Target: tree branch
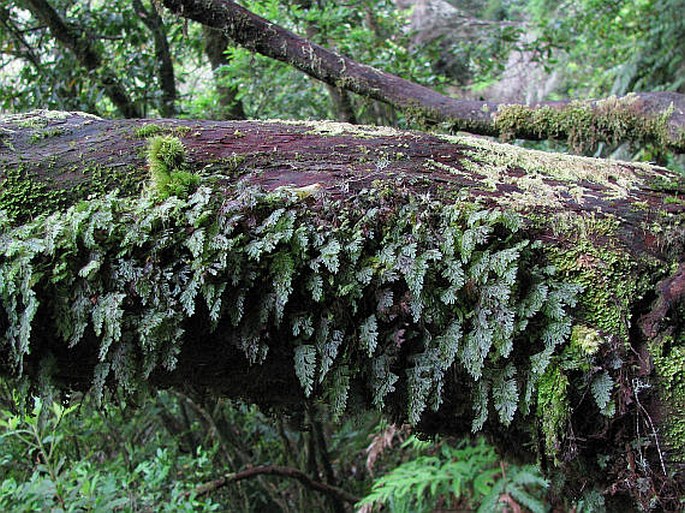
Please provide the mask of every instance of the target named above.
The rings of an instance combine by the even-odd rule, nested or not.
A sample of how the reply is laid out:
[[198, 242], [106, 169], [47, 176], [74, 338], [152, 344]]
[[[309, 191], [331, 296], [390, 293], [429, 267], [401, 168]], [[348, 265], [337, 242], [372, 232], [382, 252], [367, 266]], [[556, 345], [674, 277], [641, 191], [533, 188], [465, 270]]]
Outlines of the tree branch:
[[[3, 117], [0, 123], [2, 169], [0, 236], [0, 376], [43, 386], [47, 364], [55, 387], [79, 390], [118, 384], [134, 392], [140, 385], [195, 389], [297, 412], [305, 408], [306, 394], [344, 412], [348, 395], [356, 408], [382, 406], [384, 414], [400, 423], [407, 418], [422, 432], [464, 436], [477, 427], [504, 453], [525, 462], [542, 457], [549, 473], [564, 473], [565, 493], [576, 494], [593, 485], [650, 505], [656, 497], [673, 504], [685, 484], [682, 396], [679, 392], [683, 333], [682, 320], [673, 314], [658, 320], [672, 337], [663, 353], [651, 353], [656, 341], [633, 327], [657, 290], [671, 303], [682, 298], [685, 272], [656, 286], [683, 259], [685, 206], [682, 176], [647, 164], [613, 162], [533, 151], [474, 138], [321, 122], [253, 122], [102, 120], [79, 114], [44, 112]], [[148, 138], [152, 133], [183, 149], [183, 177], [196, 173], [200, 189], [164, 200], [156, 196], [163, 191], [145, 166], [154, 162]], [[318, 339], [345, 344], [325, 375], [320, 373]], [[515, 390], [501, 405], [512, 410], [509, 421], [496, 413], [499, 389]], [[311, 330], [306, 343], [300, 336], [307, 322]], [[607, 465], [597, 462], [597, 453], [606, 454]], [[160, 332], [151, 318], [165, 321]], [[116, 187], [120, 194], [102, 196]]]
[[641, 144], [648, 143], [681, 152], [685, 151], [685, 95], [665, 92], [630, 95], [624, 98], [582, 102], [540, 102], [529, 106], [500, 104], [493, 102], [454, 99], [423, 86], [357, 62], [345, 56], [324, 48], [260, 17], [229, 0], [163, 0], [164, 5], [176, 14], [223, 31], [238, 44], [263, 55], [289, 64], [313, 77], [333, 86], [384, 102], [404, 111], [406, 115], [428, 124], [447, 122], [454, 129], [485, 135], [538, 140], [549, 138], [567, 140], [575, 147], [606, 141], [612, 143], [627, 141]]
[[360, 498], [340, 488], [323, 483], [315, 480], [303, 472], [296, 468], [273, 465], [265, 465], [256, 467], [249, 468], [240, 472], [231, 473], [217, 479], [201, 485], [195, 489], [196, 495], [200, 496], [208, 494], [229, 484], [242, 480], [262, 475], [270, 475], [284, 477], [297, 480], [306, 487], [347, 503], [353, 504], [359, 501]]
[[101, 56], [91, 43], [87, 35], [66, 23], [52, 6], [45, 0], [26, 0], [26, 6], [39, 21], [47, 25], [55, 38], [75, 55], [80, 64], [90, 72], [96, 72], [96, 80], [104, 90], [106, 94], [119, 110], [123, 116], [128, 118], [143, 117], [140, 108], [133, 103], [124, 87], [113, 72], [104, 65]]
[[157, 72], [162, 94], [160, 109], [160, 113], [165, 117], [172, 117], [176, 114], [175, 102], [177, 98], [176, 83], [174, 69], [163, 20], [157, 11], [154, 6], [148, 10], [144, 7], [141, 0], [133, 0], [132, 5], [134, 10], [145, 26], [149, 29], [153, 36], [155, 48], [155, 55], [158, 65]]

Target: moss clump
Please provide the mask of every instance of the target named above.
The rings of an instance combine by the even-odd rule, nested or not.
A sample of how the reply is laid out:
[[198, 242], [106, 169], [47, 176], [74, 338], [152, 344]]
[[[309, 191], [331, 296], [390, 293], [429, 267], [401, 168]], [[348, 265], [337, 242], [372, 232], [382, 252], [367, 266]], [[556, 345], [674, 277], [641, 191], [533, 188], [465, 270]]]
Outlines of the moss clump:
[[685, 464], [685, 342], [681, 340], [680, 344], [666, 349], [667, 343], [651, 349], [659, 385], [659, 396], [666, 411], [664, 413], [666, 418], [664, 436], [666, 443], [671, 450], [670, 459], [681, 464]]
[[545, 454], [550, 457], [558, 464], [557, 456], [561, 451], [561, 443], [565, 436], [566, 427], [568, 420], [569, 409], [568, 392], [569, 382], [567, 377], [559, 367], [552, 365], [547, 369], [538, 382], [537, 399], [537, 415], [541, 422], [544, 439]]
[[150, 139], [148, 150], [148, 163], [151, 175], [151, 186], [161, 199], [165, 199], [171, 196], [186, 196], [199, 185], [200, 176], [186, 170], [186, 148], [178, 138], [171, 136], [156, 136]]

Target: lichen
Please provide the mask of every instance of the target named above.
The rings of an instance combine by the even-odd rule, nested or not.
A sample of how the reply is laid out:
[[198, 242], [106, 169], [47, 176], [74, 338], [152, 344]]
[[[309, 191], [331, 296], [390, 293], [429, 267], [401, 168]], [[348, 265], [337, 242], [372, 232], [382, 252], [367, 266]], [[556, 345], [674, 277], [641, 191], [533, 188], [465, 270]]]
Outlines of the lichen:
[[44, 128], [52, 121], [62, 121], [68, 118], [73, 117], [83, 123], [86, 124], [95, 120], [100, 120], [103, 118], [84, 112], [58, 111], [52, 110], [38, 109], [32, 111], [20, 113], [6, 114], [0, 115], [0, 120], [4, 123], [11, 123], [23, 128]]
[[[625, 163], [571, 155], [564, 155], [527, 149], [468, 136], [436, 134], [441, 138], [460, 147], [460, 153], [467, 157], [459, 160], [459, 167], [445, 165], [430, 159], [426, 159], [426, 166], [472, 177], [481, 177], [480, 188], [491, 191], [504, 187], [509, 191], [498, 200], [508, 208], [521, 211], [541, 207], [553, 210], [567, 204], [570, 197], [580, 205], [596, 201], [598, 195], [607, 201], [631, 198], [634, 193], [649, 188], [658, 181], [672, 182], [675, 176], [665, 169], [641, 163]], [[601, 187], [592, 187], [593, 183]]]
[[306, 127], [310, 128], [308, 133], [319, 135], [330, 136], [348, 135], [360, 138], [385, 137], [395, 137], [407, 134], [395, 128], [384, 126], [356, 125], [348, 123], [331, 121], [327, 120], [321, 121], [309, 121], [281, 120], [275, 119], [273, 120], [264, 120], [263, 123], [275, 123], [281, 125], [288, 125]]

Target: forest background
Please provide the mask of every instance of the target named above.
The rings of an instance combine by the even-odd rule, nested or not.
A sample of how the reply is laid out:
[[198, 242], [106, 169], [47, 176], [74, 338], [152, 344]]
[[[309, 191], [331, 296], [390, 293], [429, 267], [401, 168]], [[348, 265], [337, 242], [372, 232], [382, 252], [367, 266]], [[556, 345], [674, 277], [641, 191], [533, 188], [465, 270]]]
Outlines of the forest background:
[[[93, 397], [77, 394], [65, 401], [47, 396], [25, 403], [20, 392], [3, 383], [0, 399], [0, 508], [6, 511], [236, 511], [270, 512], [371, 510], [384, 504], [387, 511], [605, 511], [604, 491], [588, 489], [580, 497], [553, 497], [554, 484], [545, 480], [537, 467], [503, 460], [482, 440], [417, 439], [406, 426], [394, 426], [371, 412], [335, 420], [325, 406], [312, 402], [300, 416], [260, 410], [257, 406], [188, 392], [156, 390], [136, 397], [112, 397], [101, 406]], [[505, 102], [599, 98], [643, 91], [685, 91], [685, 1], [663, 0], [551, 2], [547, 0], [433, 1], [243, 1], [250, 11], [349, 57], [456, 97]], [[148, 0], [73, 1], [67, 0], [0, 0], [0, 108], [6, 113], [43, 109], [82, 111], [105, 117], [170, 117], [204, 119], [328, 119], [405, 128], [424, 128], [403, 111], [320, 83], [287, 65], [236, 47], [221, 33], [181, 19]], [[655, 162], [682, 173], [683, 158], [657, 146], [601, 143], [583, 151], [591, 156]], [[69, 46], [44, 19], [52, 12], [74, 33], [88, 35], [89, 46]], [[564, 152], [580, 151], [564, 142], [517, 142], [525, 146]]]

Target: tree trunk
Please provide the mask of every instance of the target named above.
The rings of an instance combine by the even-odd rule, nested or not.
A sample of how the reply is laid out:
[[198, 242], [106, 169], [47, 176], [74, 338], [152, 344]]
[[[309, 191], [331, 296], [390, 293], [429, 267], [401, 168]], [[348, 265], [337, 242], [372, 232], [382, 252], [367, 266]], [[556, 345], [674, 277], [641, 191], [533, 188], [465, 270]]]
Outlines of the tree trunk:
[[645, 505], [654, 500], [666, 511], [679, 509], [685, 458], [685, 345], [682, 325], [684, 184], [680, 177], [662, 168], [543, 153], [477, 139], [321, 122], [106, 121], [83, 115], [53, 112], [7, 117], [0, 124], [0, 206], [7, 215], [0, 219], [0, 347], [3, 375], [39, 386], [101, 390], [117, 384], [132, 392], [144, 382], [166, 387], [190, 386], [283, 408], [302, 409], [307, 396], [325, 400], [336, 414], [348, 406], [380, 408], [396, 421], [407, 420], [425, 432], [484, 433], [506, 454], [527, 460], [540, 459], [548, 473], [563, 472], [567, 495], [594, 487], [613, 500]]
[[162, 18], [153, 4], [150, 9], [146, 9], [141, 0], [133, 0], [132, 5], [134, 10], [141, 20], [151, 33], [153, 37], [155, 49], [155, 56], [157, 63], [157, 75], [161, 92], [160, 113], [162, 117], [173, 117], [176, 113], [176, 105], [177, 95], [175, 74], [169, 44], [167, 38], [167, 32]]
[[222, 31], [208, 27], [204, 27], [203, 33], [205, 53], [210, 63], [214, 77], [218, 99], [218, 105], [216, 119], [231, 120], [241, 120], [246, 118], [241, 99], [237, 99], [238, 89], [225, 84], [225, 78], [222, 72], [222, 67], [229, 65], [229, 60], [225, 53], [230, 43], [229, 39]]

